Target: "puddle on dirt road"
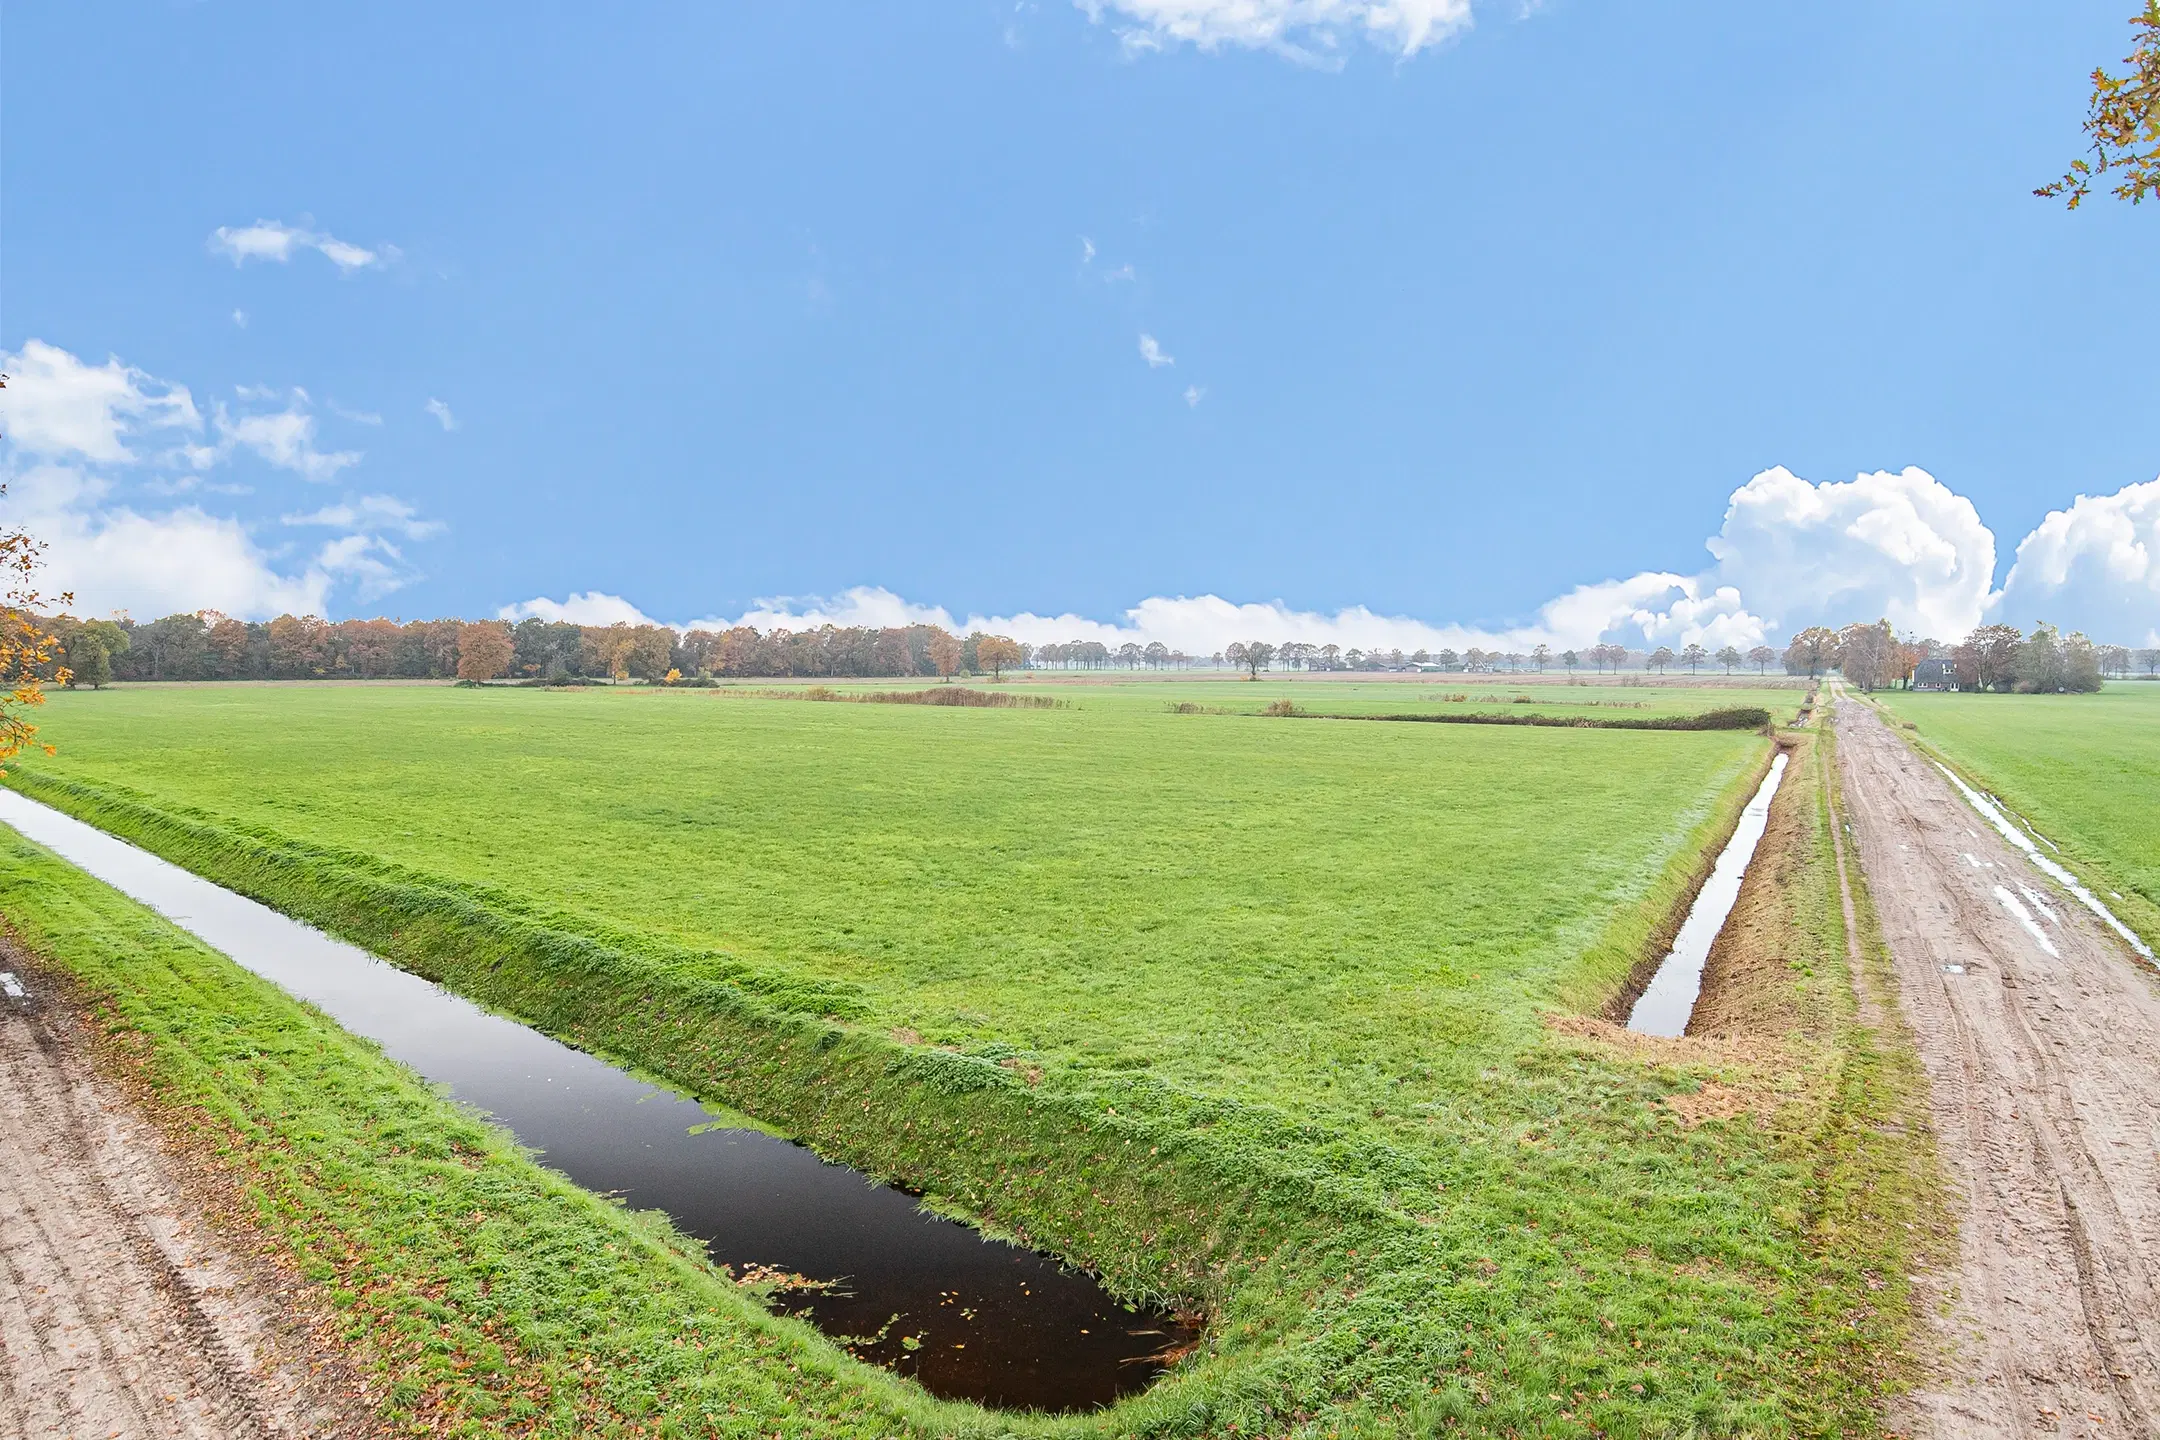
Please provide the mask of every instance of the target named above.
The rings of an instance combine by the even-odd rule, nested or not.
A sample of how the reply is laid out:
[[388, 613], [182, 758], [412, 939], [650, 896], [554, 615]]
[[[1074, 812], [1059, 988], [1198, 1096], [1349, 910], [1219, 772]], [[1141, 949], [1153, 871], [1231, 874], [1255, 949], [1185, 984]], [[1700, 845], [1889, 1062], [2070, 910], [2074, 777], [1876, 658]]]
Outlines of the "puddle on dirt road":
[[0, 788], [0, 820], [180, 925], [240, 964], [294, 994], [495, 1120], [578, 1184], [666, 1214], [723, 1265], [768, 1268], [833, 1284], [831, 1289], [782, 1293], [776, 1305], [813, 1323], [860, 1357], [912, 1377], [940, 1397], [1066, 1412], [1098, 1406], [1144, 1387], [1165, 1368], [1155, 1357], [1191, 1341], [1192, 1329], [1168, 1314], [1124, 1307], [1088, 1276], [920, 1209], [916, 1199], [751, 1126], [741, 1115], [705, 1107], [547, 1037], [13, 791]]
[[1736, 902], [1748, 864], [1767, 827], [1770, 806], [1787, 765], [1788, 755], [1782, 749], [1774, 758], [1767, 776], [1743, 811], [1735, 831], [1718, 858], [1711, 876], [1702, 886], [1668, 954], [1631, 1010], [1626, 1028], [1642, 1033], [1670, 1037], [1684, 1035], [1700, 992], [1702, 975], [1711, 947]]
[[2071, 872], [2039, 851], [1990, 799], [1979, 794], [1947, 766], [1938, 761], [1936, 765], [1972, 808], [1984, 818], [2005, 840], [2022, 851], [2035, 866], [2057, 881], [2146, 961], [2157, 963], [2154, 951], [2139, 935], [2125, 924]]

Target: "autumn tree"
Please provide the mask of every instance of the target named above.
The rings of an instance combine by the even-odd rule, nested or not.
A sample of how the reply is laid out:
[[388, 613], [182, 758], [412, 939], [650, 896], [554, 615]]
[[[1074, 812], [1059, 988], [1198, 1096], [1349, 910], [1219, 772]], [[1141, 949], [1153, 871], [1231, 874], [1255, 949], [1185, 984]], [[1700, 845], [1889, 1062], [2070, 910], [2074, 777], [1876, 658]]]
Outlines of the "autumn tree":
[[499, 677], [509, 668], [514, 652], [514, 644], [509, 625], [499, 621], [468, 622], [459, 630], [457, 643], [458, 655], [456, 674], [459, 680], [476, 683]]
[[1745, 658], [1748, 662], [1757, 664], [1759, 675], [1766, 673], [1767, 664], [1778, 658], [1777, 653], [1768, 645], [1757, 645], [1748, 651]]
[[938, 675], [948, 682], [959, 669], [962, 661], [962, 648], [960, 639], [939, 627], [933, 631], [927, 642], [927, 654]]
[[994, 635], [985, 635], [978, 640], [976, 648], [977, 663], [980, 668], [989, 672], [994, 682], [1001, 679], [1003, 669], [1018, 667], [1025, 662], [1025, 651], [1019, 643], [1009, 637]]
[[[38, 618], [38, 611], [48, 602], [36, 591], [35, 574], [43, 559], [44, 545], [19, 528], [0, 532], [0, 622], [0, 702], [0, 765], [34, 742], [37, 727], [26, 718], [26, 712], [44, 703], [43, 676], [56, 661], [57, 638]], [[63, 607], [72, 603], [72, 595], [61, 594], [52, 601]], [[65, 681], [64, 667], [53, 678]], [[0, 389], [5, 387], [6, 376], [0, 374]], [[49, 755], [54, 747], [42, 745]]]
[[2142, 11], [2128, 22], [2134, 30], [2134, 47], [2124, 60], [2126, 72], [2118, 77], [2099, 66], [2091, 73], [2092, 91], [2084, 127], [2093, 161], [2076, 160], [2062, 179], [2036, 189], [2035, 194], [2044, 198], [2063, 198], [2073, 211], [2089, 196], [2093, 185], [2110, 172], [2119, 177], [2111, 194], [2135, 205], [2160, 189], [2160, 0], [2148, 0]]
[[1804, 629], [1796, 634], [1789, 643], [1784, 655], [1784, 664], [1788, 674], [1805, 674], [1811, 679], [1817, 678], [1835, 662], [1838, 640], [1837, 634], [1826, 627], [1816, 626]]
[[1668, 647], [1660, 646], [1646, 658], [1646, 667], [1656, 668], [1662, 676], [1667, 666], [1674, 662], [1676, 654]]

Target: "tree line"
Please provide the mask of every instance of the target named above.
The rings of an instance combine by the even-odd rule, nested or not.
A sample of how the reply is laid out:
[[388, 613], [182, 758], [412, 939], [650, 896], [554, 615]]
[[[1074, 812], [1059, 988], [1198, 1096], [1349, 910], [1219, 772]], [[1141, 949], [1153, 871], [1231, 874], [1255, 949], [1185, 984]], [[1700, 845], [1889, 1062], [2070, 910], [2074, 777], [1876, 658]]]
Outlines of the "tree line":
[[1802, 630], [1785, 649], [1688, 646], [1633, 650], [1613, 643], [1558, 651], [1541, 644], [1524, 651], [1363, 649], [1330, 644], [1242, 642], [1202, 657], [1156, 643], [1076, 641], [1030, 646], [1003, 635], [953, 633], [939, 626], [691, 629], [688, 633], [657, 625], [592, 626], [533, 618], [513, 624], [501, 621], [355, 619], [334, 622], [303, 615], [249, 623], [206, 610], [142, 623], [61, 616], [37, 622], [57, 639], [41, 663], [49, 680], [66, 668], [72, 684], [95, 686], [116, 681], [274, 680], [323, 678], [514, 679], [551, 683], [610, 680], [697, 683], [723, 678], [942, 678], [1029, 669], [1149, 670], [1240, 669], [1254, 677], [1268, 670], [1497, 674], [1558, 671], [1759, 674], [1780, 663], [1787, 674], [1813, 676], [1835, 667], [1866, 688], [1908, 682], [1916, 665], [1931, 658], [1951, 661], [1962, 689], [2096, 689], [2101, 675], [2160, 672], [2160, 651], [2101, 646], [2043, 625], [2029, 637], [2008, 626], [1984, 626], [1956, 645], [1894, 636], [1886, 623]]
[[2107, 676], [2124, 677], [2141, 670], [2147, 676], [2160, 675], [2160, 649], [2095, 644], [2079, 631], [2065, 636], [2056, 627], [2042, 622], [2029, 635], [2008, 624], [1981, 625], [1960, 641], [1948, 644], [1928, 638], [1898, 637], [1885, 619], [1871, 624], [1851, 624], [1837, 630], [1815, 626], [1796, 633], [1785, 650], [1782, 663], [1789, 674], [1815, 677], [1833, 668], [1864, 690], [1912, 685], [1924, 665], [1961, 690], [2027, 693], [2085, 693], [2099, 690]]

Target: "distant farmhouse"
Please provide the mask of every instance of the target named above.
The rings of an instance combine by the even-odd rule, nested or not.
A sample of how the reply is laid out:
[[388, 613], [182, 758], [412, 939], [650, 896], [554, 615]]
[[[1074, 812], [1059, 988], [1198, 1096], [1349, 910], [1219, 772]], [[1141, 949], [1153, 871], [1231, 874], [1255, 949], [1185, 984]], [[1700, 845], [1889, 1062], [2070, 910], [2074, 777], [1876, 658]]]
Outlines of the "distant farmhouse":
[[1951, 660], [1943, 658], [1932, 658], [1919, 661], [1915, 664], [1909, 687], [1914, 690], [1953, 691], [1958, 689], [1954, 664]]

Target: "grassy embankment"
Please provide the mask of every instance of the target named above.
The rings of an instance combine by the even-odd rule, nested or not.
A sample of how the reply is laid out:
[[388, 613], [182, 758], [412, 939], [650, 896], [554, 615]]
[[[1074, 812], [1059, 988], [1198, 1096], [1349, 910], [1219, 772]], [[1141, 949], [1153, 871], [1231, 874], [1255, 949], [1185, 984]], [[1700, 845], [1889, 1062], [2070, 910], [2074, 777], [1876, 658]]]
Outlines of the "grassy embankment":
[[[1164, 1386], [1099, 1421], [1128, 1433], [1435, 1430], [1454, 1423], [1518, 1434], [1825, 1433], [1867, 1426], [1869, 1387], [1849, 1317], [1898, 1308], [1820, 1236], [1877, 1178], [1865, 1146], [1850, 1185], [1836, 1178], [1864, 1049], [1845, 1022], [1833, 875], [1814, 848], [1798, 860], [1772, 981], [1818, 998], [1746, 1043], [1648, 1045], [1542, 1023], [1543, 1013], [1600, 1007], [1653, 947], [1766, 759], [1753, 736], [1459, 727], [1271, 725], [1162, 714], [1160, 697], [1048, 713], [740, 703], [704, 695], [224, 688], [63, 697], [50, 717], [69, 749], [26, 770], [25, 789], [590, 1048], [624, 1057], [1095, 1268], [1123, 1291], [1201, 1302], [1214, 1318], [1208, 1345]], [[1698, 1126], [1667, 1101], [1709, 1083], [1745, 1102]]]
[[1977, 786], [1998, 796], [2057, 848], [2041, 847], [2082, 877], [2147, 943], [2160, 948], [2160, 683], [2116, 681], [2094, 695], [2017, 695], [1880, 692], [1874, 697], [1894, 719], [1912, 723], [1915, 738]]
[[502, 1134], [439, 1097], [403, 1067], [145, 909], [0, 826], [0, 912], [42, 968], [29, 981], [46, 1004], [55, 975], [103, 1034], [102, 1059], [135, 1089], [176, 1146], [217, 1166], [237, 1181], [246, 1227], [309, 1286], [305, 1310], [326, 1309], [366, 1378], [378, 1417], [396, 1433], [705, 1436], [872, 1436], [958, 1430], [971, 1420], [965, 1408], [936, 1406], [889, 1376], [842, 1360], [708, 1267], [695, 1247], [656, 1222], [602, 1201], [532, 1163]]

